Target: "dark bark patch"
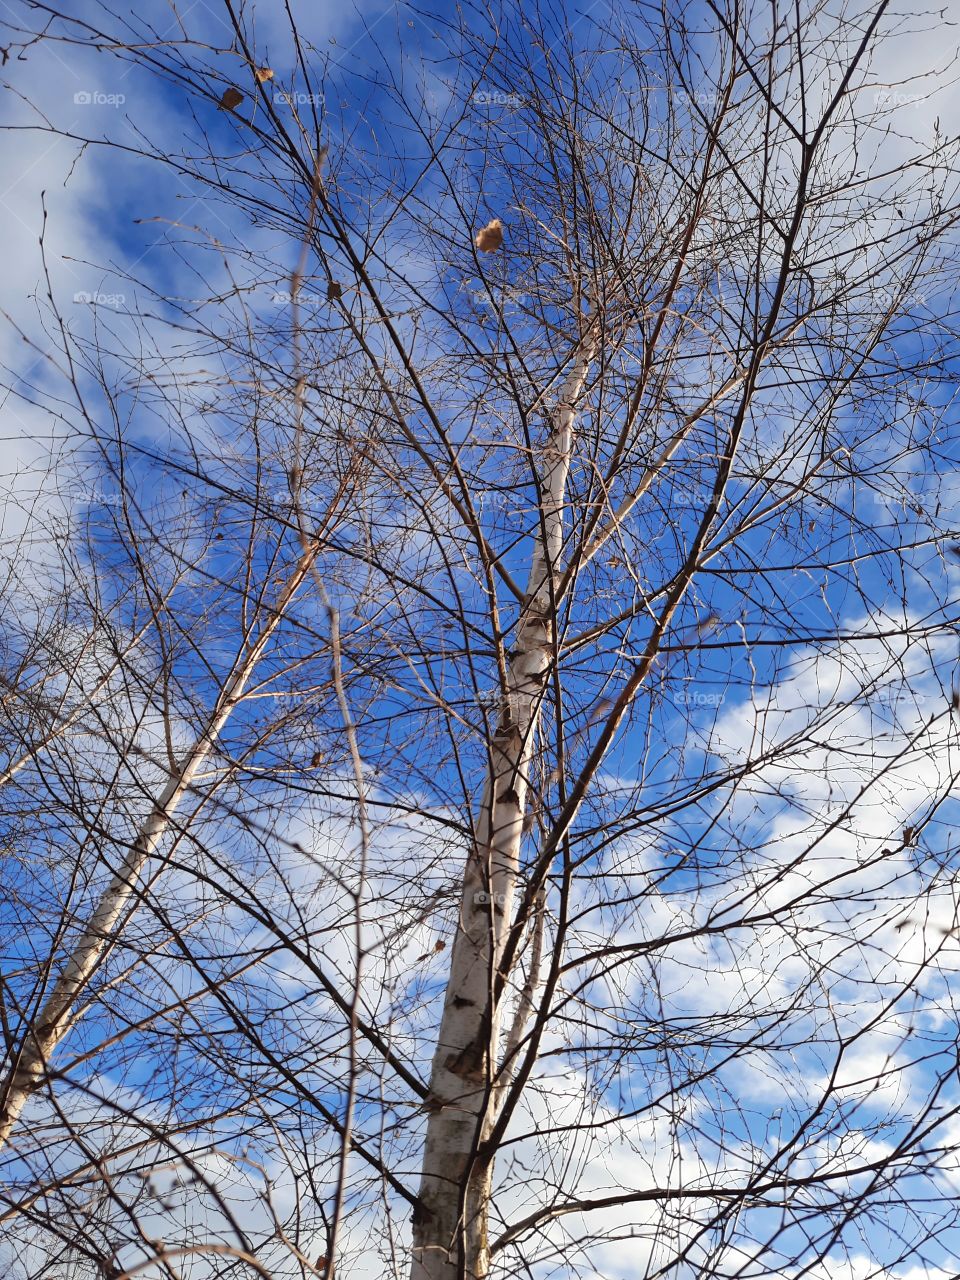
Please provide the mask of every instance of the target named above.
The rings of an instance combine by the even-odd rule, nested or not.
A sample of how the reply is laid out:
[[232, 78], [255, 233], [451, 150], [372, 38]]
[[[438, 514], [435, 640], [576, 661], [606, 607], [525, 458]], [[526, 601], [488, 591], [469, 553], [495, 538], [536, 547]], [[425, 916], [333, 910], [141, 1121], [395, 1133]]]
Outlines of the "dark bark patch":
[[420, 1199], [414, 1205], [411, 1217], [411, 1221], [414, 1226], [421, 1226], [433, 1220], [434, 1216], [433, 1212], [426, 1207]]
[[467, 1045], [459, 1052], [448, 1056], [445, 1063], [446, 1069], [458, 1076], [472, 1082], [483, 1081], [486, 1076], [486, 1053], [485, 1038], [482, 1034]]

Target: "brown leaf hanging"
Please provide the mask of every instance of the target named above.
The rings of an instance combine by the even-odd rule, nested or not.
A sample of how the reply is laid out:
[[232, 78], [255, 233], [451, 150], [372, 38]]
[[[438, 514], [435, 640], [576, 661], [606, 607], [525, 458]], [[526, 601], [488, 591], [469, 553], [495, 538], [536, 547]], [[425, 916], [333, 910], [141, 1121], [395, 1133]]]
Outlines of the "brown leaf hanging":
[[475, 238], [475, 246], [482, 252], [496, 252], [503, 244], [503, 229], [501, 221], [495, 218], [479, 231]]
[[230, 85], [224, 92], [218, 105], [220, 109], [234, 110], [244, 99], [244, 94], [234, 87]]

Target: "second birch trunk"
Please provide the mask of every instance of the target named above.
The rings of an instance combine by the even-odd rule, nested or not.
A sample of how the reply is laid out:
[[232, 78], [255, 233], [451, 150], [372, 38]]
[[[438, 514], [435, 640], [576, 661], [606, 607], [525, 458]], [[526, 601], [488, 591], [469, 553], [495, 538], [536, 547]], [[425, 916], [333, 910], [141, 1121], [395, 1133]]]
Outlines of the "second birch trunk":
[[5, 1146], [29, 1098], [42, 1081], [48, 1061], [69, 1032], [77, 1016], [76, 1007], [83, 992], [116, 941], [118, 926], [138, 891], [138, 881], [168, 830], [179, 804], [215, 746], [216, 740], [242, 696], [245, 688], [289, 601], [302, 583], [316, 555], [316, 548], [303, 556], [257, 638], [245, 648], [223, 686], [206, 725], [171, 776], [104, 891], [61, 970], [14, 1054], [0, 1091], [0, 1150]]

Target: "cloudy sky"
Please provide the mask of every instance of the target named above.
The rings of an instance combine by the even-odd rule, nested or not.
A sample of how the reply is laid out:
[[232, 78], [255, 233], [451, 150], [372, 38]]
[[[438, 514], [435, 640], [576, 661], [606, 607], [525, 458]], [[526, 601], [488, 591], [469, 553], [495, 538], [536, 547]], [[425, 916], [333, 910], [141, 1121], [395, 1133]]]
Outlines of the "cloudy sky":
[[[656, 968], [657, 997], [677, 1021], [729, 1016], [733, 1038], [744, 1007], [770, 1008], [825, 973], [823, 998], [796, 1014], [788, 1056], [764, 1042], [714, 1074], [683, 1118], [685, 1139], [678, 1144], [675, 1117], [621, 1119], [633, 1081], [623, 1077], [599, 1099], [575, 1066], [541, 1071], [512, 1138], [516, 1160], [503, 1170], [503, 1203], [520, 1218], [550, 1186], [555, 1169], [539, 1167], [534, 1131], [590, 1104], [598, 1116], [595, 1132], [570, 1135], [556, 1162], [578, 1170], [577, 1193], [599, 1197], [623, 1185], [737, 1176], [736, 1152], [748, 1167], [833, 1088], [836, 1117], [796, 1160], [862, 1163], [890, 1151], [907, 1131], [951, 1051], [958, 906], [951, 877], [930, 870], [940, 854], [946, 862], [958, 813], [949, 797], [958, 764], [955, 728], [941, 718], [927, 727], [954, 687], [956, 633], [932, 631], [923, 642], [898, 648], [899, 640], [827, 643], [798, 651], [787, 672], [779, 663], [732, 697], [714, 703], [707, 684], [679, 716], [660, 722], [664, 743], [684, 725], [686, 758], [702, 769], [731, 769], [763, 750], [776, 757], [719, 806], [677, 825], [677, 840], [627, 841], [609, 855], [608, 871], [623, 888], [622, 903], [583, 883], [580, 928], [571, 944], [599, 1035], [616, 1010], [635, 1020], [649, 1001], [642, 963], [601, 976], [593, 940], [636, 942], [637, 929], [677, 938]], [[9, 57], [2, 69], [5, 173], [0, 200], [5, 235], [0, 359], [7, 373], [0, 450], [4, 540], [44, 573], [46, 523], [79, 504], [109, 501], [109, 494], [78, 484], [76, 465], [86, 441], [55, 414], [65, 371], [56, 328], [59, 314], [80, 342], [131, 353], [144, 324], [155, 337], [152, 365], [185, 380], [203, 372], [148, 315], [254, 280], [259, 256], [293, 267], [297, 246], [277, 226], [251, 225], [246, 213], [135, 153], [146, 145], [169, 155], [206, 133], [213, 149], [236, 146], [231, 116], [122, 59], [52, 40], [25, 44], [8, 10]], [[301, 2], [293, 7], [304, 38], [322, 51], [331, 145], [345, 145], [362, 122], [351, 95], [374, 67], [392, 66], [439, 113], [451, 92], [441, 24], [405, 7]], [[866, 93], [890, 113], [883, 155], [892, 168], [922, 139], [960, 119], [957, 54], [960, 11], [917, 20], [900, 6], [885, 21], [894, 37], [878, 57]], [[943, 1280], [956, 1274], [957, 1237], [946, 1234], [925, 1244], [923, 1262], [878, 1263], [873, 1240], [803, 1274], [815, 1280]], [[822, 614], [848, 636], [923, 627], [937, 593], [960, 587], [959, 566], [943, 566], [936, 589], [905, 604], [870, 584], [878, 609], [864, 615], [857, 591], [828, 600]], [[272, 0], [249, 9], [275, 105], [283, 111], [302, 91], [283, 7]], [[384, 991], [408, 990], [406, 972], [444, 938], [410, 915], [402, 949], [379, 936], [366, 978], [369, 1005], [376, 1008]], [[196, 3], [176, 15], [158, 0], [130, 16], [130, 33], [175, 40], [183, 22], [194, 39], [227, 44], [227, 23], [219, 4]], [[679, 1245], [678, 1236], [597, 1245], [580, 1274], [600, 1280], [641, 1277]], [[684, 871], [682, 852], [728, 827], [753, 852], [705, 881]], [[956, 502], [958, 475], [947, 465], [937, 479], [909, 478], [926, 501]], [[418, 845], [396, 822], [382, 875], [416, 861]], [[818, 1033], [841, 1027], [852, 1043], [840, 1064], [817, 1048]], [[569, 1240], [621, 1220], [607, 1211], [563, 1224]], [[424, 1011], [441, 988], [444, 958], [421, 965]], [[665, 861], [674, 869], [647, 898], [640, 925], [630, 903], [635, 885], [657, 879]], [[282, 306], [287, 278], [257, 281], [256, 307]], [[710, 1108], [730, 1125], [722, 1141], [693, 1139]], [[643, 746], [629, 736], [610, 759], [613, 781]], [[945, 1199], [956, 1195], [959, 1172], [946, 1160], [933, 1179]], [[377, 1262], [362, 1258], [363, 1221], [353, 1223], [358, 1276], [376, 1275]], [[928, 818], [925, 864], [902, 833]], [[723, 1260], [733, 1273], [756, 1274], [738, 1242]], [[334, 931], [335, 902], [320, 902], [317, 927]], [[349, 969], [335, 937], [324, 952], [334, 969]], [[895, 1259], [896, 1213], [892, 1215], [881, 1256]], [[667, 751], [650, 786], [673, 785]], [[294, 965], [275, 981], [299, 989], [307, 979]], [[877, 992], [908, 994], [878, 1013]], [[230, 274], [219, 248], [243, 246]], [[877, 522], [899, 518], [878, 496]], [[292, 859], [286, 888], [309, 870]], [[865, 696], [863, 672], [883, 673]], [[703, 930], [714, 925], [723, 936], [714, 948]], [[657, 1212], [640, 1208], [633, 1221], [651, 1223]], [[785, 1252], [783, 1275], [802, 1274]], [[239, 78], [223, 58], [223, 84]], [[542, 1275], [550, 1275], [548, 1230]]]

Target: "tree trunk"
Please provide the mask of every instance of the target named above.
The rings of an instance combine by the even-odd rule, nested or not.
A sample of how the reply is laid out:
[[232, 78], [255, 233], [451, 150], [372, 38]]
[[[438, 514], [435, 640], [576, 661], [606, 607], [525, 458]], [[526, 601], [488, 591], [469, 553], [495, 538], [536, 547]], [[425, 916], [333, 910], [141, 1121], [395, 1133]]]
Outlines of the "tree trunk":
[[168, 829], [179, 804], [214, 747], [217, 738], [232, 713], [286, 607], [305, 578], [316, 555], [316, 547], [304, 554], [257, 638], [240, 657], [223, 686], [206, 726], [169, 780], [100, 899], [64, 967], [21, 1041], [0, 1091], [0, 1150], [5, 1146], [29, 1098], [43, 1078], [47, 1063], [74, 1023], [76, 1002], [113, 945], [118, 923], [137, 892], [137, 881]]
[[487, 1221], [494, 1164], [474, 1160], [475, 1151], [495, 1122], [494, 1103], [503, 1009], [494, 999], [494, 981], [510, 924], [520, 860], [520, 847], [540, 710], [554, 652], [556, 582], [563, 547], [565, 494], [573, 443], [576, 406], [584, 388], [593, 353], [593, 340], [584, 340], [565, 381], [545, 453], [546, 467], [542, 482], [541, 518], [498, 723], [490, 747], [490, 763], [476, 828], [476, 839], [466, 861], [459, 921], [452, 948], [450, 972], [432, 1067], [418, 1211], [414, 1214], [412, 1280], [483, 1280], [489, 1272]]

